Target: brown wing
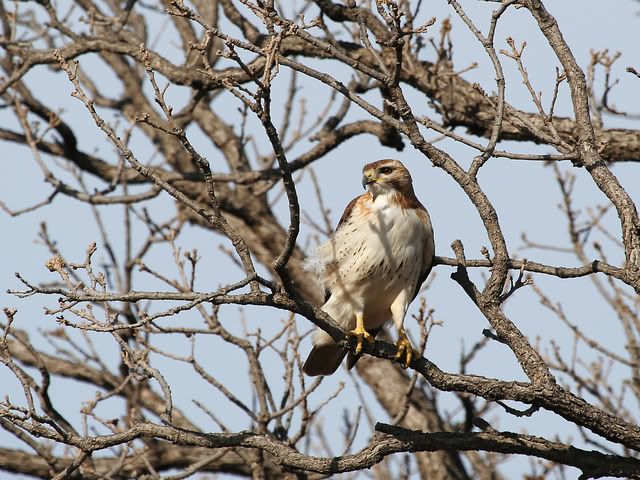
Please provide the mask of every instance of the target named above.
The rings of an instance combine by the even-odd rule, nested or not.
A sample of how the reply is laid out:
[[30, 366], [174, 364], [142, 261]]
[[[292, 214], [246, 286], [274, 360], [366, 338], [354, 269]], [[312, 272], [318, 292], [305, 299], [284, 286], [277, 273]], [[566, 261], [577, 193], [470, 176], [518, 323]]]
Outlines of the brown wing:
[[430, 234], [427, 239], [424, 246], [424, 253], [430, 257], [428, 263], [426, 263], [424, 269], [421, 274], [416, 285], [414, 293], [411, 302], [418, 296], [422, 285], [426, 280], [433, 267], [433, 258], [435, 254], [435, 244], [433, 234], [429, 217], [428, 213], [421, 204], [420, 206], [424, 216], [424, 222], [429, 225]]
[[[356, 197], [349, 202], [344, 211], [335, 229], [336, 232], [343, 224], [347, 222], [357, 202], [361, 198], [362, 194], [361, 196]], [[328, 301], [331, 295], [330, 291], [327, 289], [325, 289], [325, 297], [324, 299], [325, 303]]]
[[347, 222], [357, 202], [362, 196], [363, 195], [361, 195], [357, 197], [353, 199], [352, 199], [346, 207], [336, 227], [335, 231], [336, 231], [346, 222]]
[[433, 265], [433, 261], [432, 261], [428, 268], [422, 273], [416, 285], [416, 287], [411, 301], [413, 302], [413, 301], [418, 295], [421, 289], [422, 284], [425, 282], [432, 269]]

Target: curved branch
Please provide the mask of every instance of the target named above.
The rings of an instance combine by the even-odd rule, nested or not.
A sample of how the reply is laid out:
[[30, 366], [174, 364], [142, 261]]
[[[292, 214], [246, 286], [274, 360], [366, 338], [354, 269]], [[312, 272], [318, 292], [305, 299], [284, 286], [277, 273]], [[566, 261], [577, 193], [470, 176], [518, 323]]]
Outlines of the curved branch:
[[[416, 69], [403, 69], [400, 73], [400, 80], [414, 87], [435, 101], [435, 107], [445, 118], [447, 127], [465, 126], [472, 134], [489, 138], [493, 132], [496, 113], [494, 106], [475, 86], [453, 71], [441, 72], [429, 61], [415, 61], [411, 63]], [[175, 84], [187, 86], [200, 90], [217, 90], [221, 88], [221, 81], [227, 79], [234, 82], [243, 83], [251, 82], [252, 78], [241, 68], [233, 68], [217, 71], [214, 78], [190, 68], [176, 66], [150, 50], [151, 65]], [[640, 130], [613, 128], [596, 130], [596, 139], [602, 146], [602, 156], [607, 162], [640, 161]], [[105, 52], [125, 55], [139, 60], [139, 46], [112, 39], [89, 38], [62, 48], [66, 61], [90, 52]], [[540, 142], [536, 136], [516, 126], [519, 122], [512, 120], [518, 117], [525, 119], [538, 130], [545, 131], [545, 120], [538, 114], [521, 111], [505, 103], [507, 114], [501, 132], [501, 139], [507, 140]], [[6, 46], [13, 54], [24, 59], [24, 63], [0, 90], [4, 91], [36, 65], [57, 63], [52, 50], [38, 50], [12, 46]], [[331, 55], [299, 39], [285, 38], [280, 47], [280, 54], [284, 56], [299, 56], [330, 59]], [[349, 42], [337, 41], [338, 45], [355, 61], [375, 69], [375, 60], [367, 49]], [[553, 117], [551, 121], [561, 137], [570, 143], [575, 135], [577, 127], [575, 120], [565, 117]], [[257, 58], [248, 65], [257, 76], [265, 66], [264, 58]], [[262, 46], [267, 38], [264, 34], [255, 39], [255, 45]]]
[[[601, 273], [611, 276], [620, 280], [624, 280], [624, 270], [620, 268], [612, 266], [600, 260], [595, 260], [588, 264], [577, 267], [571, 267], [553, 266], [527, 260], [519, 260], [509, 259], [507, 262], [509, 269], [522, 270], [534, 273], [540, 273], [553, 276], [564, 279], [584, 277], [596, 273]], [[490, 268], [494, 265], [492, 261], [487, 259], [473, 259], [465, 261], [465, 267], [483, 267]], [[456, 267], [460, 264], [457, 259], [448, 257], [436, 256], [434, 259], [434, 265], [443, 265]]]
[[614, 205], [621, 223], [623, 241], [625, 246], [626, 268], [628, 276], [626, 282], [640, 294], [640, 221], [634, 202], [604, 162], [599, 152], [589, 107], [589, 97], [584, 73], [578, 64], [563, 36], [554, 17], [548, 12], [541, 1], [522, 0], [537, 22], [539, 27], [564, 68], [570, 88], [574, 111], [576, 118], [576, 131], [578, 139], [579, 164], [587, 170], [598, 187]]
[[640, 460], [579, 449], [562, 443], [549, 441], [537, 436], [490, 430], [480, 433], [450, 433], [446, 432], [428, 433], [407, 430], [401, 427], [378, 423], [375, 430], [389, 434], [411, 446], [417, 451], [453, 448], [464, 451], [471, 450], [478, 450], [502, 453], [519, 454], [541, 458], [579, 468], [583, 473], [582, 478], [597, 478], [605, 476], [640, 478]]
[[[215, 449], [229, 447], [255, 448], [270, 453], [279, 464], [289, 468], [328, 474], [348, 472], [372, 467], [389, 455], [404, 452], [439, 451], [444, 449], [479, 450], [530, 455], [564, 463], [579, 468], [591, 478], [607, 475], [621, 477], [640, 478], [640, 460], [605, 454], [580, 449], [529, 435], [492, 431], [477, 433], [452, 433], [448, 432], [420, 433], [379, 423], [375, 426], [377, 430], [395, 435], [387, 438], [376, 438], [366, 447], [358, 453], [330, 458], [317, 457], [303, 454], [286, 444], [270, 436], [250, 432], [228, 433], [204, 433], [149, 423], [139, 423], [120, 433], [91, 437], [84, 437], [70, 433], [64, 438], [54, 430], [39, 428], [38, 432], [45, 437], [90, 452], [128, 443], [139, 438], [159, 438], [177, 445]], [[29, 429], [27, 422], [23, 422], [23, 428]]]

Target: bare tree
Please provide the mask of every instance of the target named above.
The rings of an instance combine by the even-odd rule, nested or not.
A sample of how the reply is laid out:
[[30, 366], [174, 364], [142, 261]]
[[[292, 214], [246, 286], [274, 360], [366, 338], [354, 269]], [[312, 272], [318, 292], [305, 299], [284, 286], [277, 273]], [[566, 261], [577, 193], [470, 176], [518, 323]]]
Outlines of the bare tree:
[[[555, 19], [540, 0], [488, 1], [481, 28], [467, 15], [463, 1], [448, 0], [452, 15], [473, 34], [493, 71], [494, 93], [464, 79], [473, 65], [454, 65], [452, 20], [430, 18], [427, 2], [399, 0], [275, 2], [271, 0], [51, 1], [0, 2], [2, 27], [2, 145], [19, 145], [19, 155], [4, 159], [6, 169], [33, 159], [48, 187], [42, 198], [19, 207], [8, 197], [0, 205], [9, 216], [31, 216], [45, 208], [68, 221], [65, 231], [88, 230], [95, 240], [83, 252], [58, 241], [44, 222], [37, 237], [51, 257], [37, 279], [20, 273], [10, 292], [18, 307], [4, 307], [0, 353], [7, 393], [0, 403], [0, 423], [6, 434], [0, 452], [0, 470], [45, 478], [185, 478], [201, 472], [231, 473], [256, 478], [319, 478], [350, 471], [379, 478], [480, 479], [503, 478], [502, 460], [513, 454], [530, 458], [528, 478], [562, 478], [574, 466], [584, 477], [640, 477], [638, 408], [640, 397], [640, 222], [633, 198], [613, 172], [617, 163], [640, 160], [640, 131], [605, 127], [605, 119], [634, 115], [617, 109], [612, 100], [617, 54], [596, 51], [583, 71]], [[448, 272], [459, 287], [454, 302], [470, 302], [488, 325], [478, 329], [475, 344], [461, 352], [458, 371], [445, 371], [429, 359], [429, 339], [442, 321], [424, 296], [414, 308], [420, 354], [406, 371], [393, 362], [395, 347], [384, 336], [363, 354], [347, 384], [305, 377], [300, 365], [313, 324], [350, 349], [349, 339], [319, 307], [323, 292], [303, 266], [307, 250], [333, 230], [335, 215], [325, 205], [334, 192], [322, 187], [328, 179], [315, 172], [340, 146], [370, 138], [378, 142], [379, 158], [404, 150], [445, 173], [480, 219], [478, 237], [489, 240], [478, 258], [468, 259], [460, 239], [451, 243], [451, 256], [438, 244], [435, 272], [443, 282]], [[557, 184], [569, 236], [564, 244], [546, 244], [537, 231], [526, 230], [519, 245], [508, 245], [500, 213], [478, 178], [494, 163], [519, 161], [547, 164]], [[515, 8], [534, 22], [550, 47], [548, 61], [556, 85], [542, 98], [527, 70], [526, 44], [520, 39], [496, 39], [496, 31]], [[504, 310], [505, 302], [528, 290], [573, 338], [572, 343], [540, 342], [524, 334], [518, 318]], [[608, 328], [619, 331], [620, 343], [590, 336], [566, 309], [562, 289], [578, 284], [587, 305], [605, 305]], [[493, 344], [507, 349], [524, 376], [515, 378], [470, 374], [479, 355]], [[507, 102], [504, 66], [515, 67], [532, 100], [530, 109], [521, 109]], [[542, 437], [526, 433], [529, 421], [546, 412], [572, 427]], [[49, 329], [37, 333], [21, 310], [30, 305], [44, 306]], [[577, 175], [601, 194], [602, 202], [576, 200]], [[358, 406], [332, 422], [345, 389], [359, 399]], [[63, 204], [91, 213], [97, 228], [80, 224]], [[473, 152], [472, 161], [454, 158], [449, 150], [461, 145]], [[570, 98], [570, 116], [555, 114], [563, 94]], [[567, 279], [555, 291], [537, 278]], [[513, 432], [499, 427], [504, 418], [517, 424]], [[206, 251], [193, 248], [204, 231]], [[79, 386], [66, 396], [64, 378]], [[575, 266], [556, 265], [557, 253]], [[624, 75], [640, 77], [632, 65]], [[304, 202], [297, 188], [305, 184]]]

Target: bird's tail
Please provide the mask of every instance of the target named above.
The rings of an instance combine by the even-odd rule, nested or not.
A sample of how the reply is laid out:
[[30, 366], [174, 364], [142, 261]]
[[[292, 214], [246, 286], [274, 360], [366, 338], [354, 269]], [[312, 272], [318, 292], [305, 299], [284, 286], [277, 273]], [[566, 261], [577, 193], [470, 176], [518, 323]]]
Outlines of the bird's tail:
[[[310, 376], [329, 375], [333, 374], [339, 367], [348, 350], [335, 343], [331, 337], [326, 332], [319, 328], [317, 328], [313, 336], [313, 342], [314, 346], [307, 358], [303, 366], [303, 372]], [[334, 296], [330, 296], [321, 309], [329, 315], [345, 330], [353, 328], [353, 325], [349, 324], [349, 319], [354, 319], [354, 315], [348, 302], [340, 302], [336, 301]]]
[[[303, 372], [310, 376], [331, 375], [337, 370], [346, 354], [347, 356], [346, 369], [351, 370], [355, 365], [361, 356], [338, 345], [331, 340], [324, 342], [316, 344], [309, 354], [302, 368]], [[376, 328], [368, 332], [375, 338], [383, 328]]]
[[[352, 351], [348, 351], [346, 366], [347, 370], [351, 370], [355, 365], [361, 357], [361, 355], [357, 355]], [[382, 327], [367, 331], [375, 339], [378, 334], [382, 329]]]
[[347, 350], [335, 343], [325, 344], [327, 343], [314, 346], [307, 358], [302, 368], [304, 373], [310, 376], [329, 375], [333, 374], [340, 365], [347, 352]]

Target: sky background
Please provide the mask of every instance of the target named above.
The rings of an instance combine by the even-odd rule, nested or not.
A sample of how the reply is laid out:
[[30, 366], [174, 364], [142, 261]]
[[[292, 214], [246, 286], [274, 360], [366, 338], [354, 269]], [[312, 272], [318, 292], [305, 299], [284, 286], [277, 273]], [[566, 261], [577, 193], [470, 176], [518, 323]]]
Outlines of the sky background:
[[[348, 201], [362, 192], [360, 182], [361, 165], [380, 158], [393, 157], [402, 160], [413, 175], [416, 193], [431, 214], [438, 255], [453, 256], [449, 246], [455, 238], [463, 241], [468, 258], [480, 258], [480, 248], [490, 245], [476, 211], [456, 183], [408, 146], [401, 153], [380, 146], [375, 139], [361, 136], [347, 142], [314, 165], [334, 224]], [[22, 300], [5, 293], [6, 288], [19, 288], [14, 271], [33, 281], [47, 282], [55, 279], [43, 266], [51, 254], [34, 240], [43, 221], [67, 260], [80, 261], [89, 242], [98, 242], [97, 261], [106, 262], [106, 253], [89, 207], [59, 195], [51, 205], [14, 219], [0, 211], [3, 251], [0, 267], [0, 305], [19, 308], [15, 326], [32, 333], [36, 345], [49, 348], [37, 331], [54, 328], [54, 318], [43, 315], [43, 307], [55, 307], [56, 298], [38, 297]], [[568, 245], [566, 219], [557, 206], [561, 198], [551, 169], [538, 162], [491, 159], [479, 174], [479, 182], [496, 208], [511, 254], [552, 265], [578, 265], [572, 255], [545, 251], [520, 251], [523, 231], [536, 242]], [[640, 2], [565, 1], [546, 2], [583, 69], [588, 65], [591, 49], [623, 52], [611, 75], [620, 80], [612, 94], [612, 104], [628, 112], [640, 112], [640, 80], [624, 71], [626, 66], [640, 67], [640, 54], [637, 50]], [[439, 266], [425, 298], [443, 325], [433, 330], [426, 356], [444, 371], [457, 371], [461, 346], [471, 347], [488, 323], [449, 277], [450, 268]], [[555, 301], [560, 301], [569, 318], [585, 333], [615, 351], [624, 351], [623, 334], [613, 314], [597, 296], [589, 279], [565, 280], [535, 276], [536, 284]], [[63, 119], [76, 127], [80, 149], [94, 152], [115, 163], [118, 154], [95, 126], [81, 103], [69, 97], [72, 88], [65, 76], [52, 73], [48, 67], [37, 67], [25, 80], [50, 107], [64, 107]], [[507, 48], [506, 37], [513, 37], [517, 45], [526, 40], [524, 62], [536, 91], [543, 90], [543, 104], [548, 108], [558, 63], [527, 11], [510, 9], [504, 16], [496, 33], [496, 49]], [[216, 428], [191, 402], [195, 397], [221, 413], [232, 429], [248, 428], [248, 419], [218, 393], [204, 386], [193, 373], [172, 361], [154, 358], [173, 387], [174, 402], [206, 429]], [[6, 143], [2, 147], [5, 169], [0, 178], [0, 200], [16, 210], [40, 201], [51, 192], [27, 149]], [[456, 71], [478, 61], [479, 66], [463, 75], [466, 80], [479, 83], [487, 92], [496, 90], [492, 66], [481, 46], [444, 1], [429, 1], [423, 9], [424, 18], [436, 17], [438, 22], [426, 36], [436, 36], [440, 21], [449, 17], [453, 25], [454, 59]], [[185, 250], [197, 249], [202, 258], [199, 268], [198, 289], [211, 290], [244, 277], [241, 272], [217, 247], [231, 243], [198, 227], [187, 227], [176, 243]], [[552, 338], [569, 353], [573, 335], [542, 307], [532, 290], [525, 287], [506, 303], [505, 312], [531, 340], [547, 346]], [[245, 378], [246, 364], [242, 356], [213, 337], [198, 339], [198, 356], [209, 372], [250, 404], [251, 392]], [[574, 445], [582, 445], [576, 430], [557, 416], [542, 411], [529, 418], [508, 417], [496, 411], [487, 419], [495, 428], [574, 440]], [[341, 394], [321, 414], [331, 435], [339, 435], [343, 411], [354, 417], [359, 402], [352, 378], [343, 369], [325, 381], [311, 399], [317, 405], [335, 391], [339, 382], [347, 383]], [[507, 380], [526, 380], [511, 352], [502, 345], [494, 341], [478, 355], [469, 372]], [[223, 306], [220, 316], [227, 328], [242, 335], [244, 321], [251, 330], [260, 327], [265, 333], [278, 331], [286, 314], [254, 307]], [[512, 106], [528, 111], [535, 110], [513, 61], [501, 56], [506, 79], [506, 99]], [[58, 378], [52, 386], [54, 397], [65, 398], [60, 410], [70, 415], [78, 410], [82, 401], [93, 398], [93, 389]], [[605, 202], [586, 173], [562, 164], [577, 176], [574, 202], [579, 209]], [[117, 96], [118, 82], [94, 55], [82, 56], [79, 64], [94, 76], [103, 90]], [[116, 251], [122, 252], [122, 207], [97, 207]], [[300, 95], [306, 99], [310, 117], [322, 109], [332, 93], [323, 85], [303, 79]], [[640, 175], [635, 164], [614, 164], [611, 168], [629, 194], [638, 202]], [[226, 171], [223, 160], [202, 133], [193, 129], [188, 133], [201, 154], [208, 158], [214, 171]], [[297, 183], [302, 210], [318, 221], [319, 208], [308, 174]], [[486, 32], [494, 5], [490, 2], [468, 1], [462, 4], [471, 18]], [[156, 247], [146, 262], [170, 276], [176, 276], [167, 246]], [[232, 123], [239, 121], [238, 102], [224, 94], [214, 101], [216, 112]], [[436, 143], [466, 168], [476, 152], [445, 139]], [[145, 205], [158, 220], [170, 218], [176, 210], [171, 199], [165, 194]], [[119, 363], [119, 352], [109, 336], [91, 335], [114, 371]], [[156, 344], [175, 353], [188, 353], [189, 341], [177, 336], [158, 337]], [[290, 74], [283, 66], [275, 84], [274, 118], [281, 118], [284, 100], [278, 101], [277, 93], [286, 91]], [[140, 135], [134, 135], [131, 148], [142, 162], [154, 157], [153, 147]], [[268, 356], [265, 360], [276, 398], [280, 393], [281, 362]], [[0, 369], [0, 393], [20, 398], [18, 384], [4, 369]], [[549, 148], [504, 141], [500, 149], [524, 152], [551, 153]], [[168, 59], [180, 62], [178, 45], [160, 36], [157, 44]], [[431, 114], [425, 98], [407, 87], [407, 94], [416, 112]], [[567, 86], [561, 90], [556, 111], [559, 116], [572, 114]], [[508, 460], [504, 470], [507, 477], [527, 471], [526, 459]], [[347, 83], [349, 71], [337, 65], [310, 61]], [[177, 108], [186, 101], [186, 89], [171, 86], [167, 100]], [[267, 152], [267, 141], [254, 120], [247, 124], [263, 154]], [[318, 236], [308, 224], [302, 223], [299, 245], [312, 245]], [[637, 128], [636, 121], [606, 116], [605, 127]], [[199, 324], [195, 311], [164, 321], [168, 324]], [[166, 288], [141, 273], [137, 277], [136, 289]], [[623, 256], [610, 242], [603, 241], [611, 264], [618, 264]], [[354, 447], [364, 447], [372, 430], [362, 424]], [[6, 128], [17, 128], [17, 121], [5, 110], [0, 113], [0, 124]], [[459, 403], [453, 395], [442, 393], [440, 403], [454, 412]], [[287, 155], [290, 161], [313, 145], [307, 139]], [[151, 34], [163, 31], [163, 18], [152, 13]], [[105, 415], [114, 414], [122, 402], [116, 398], [103, 405]], [[287, 203], [281, 198], [274, 207], [287, 225]], [[609, 213], [605, 221], [616, 235], [620, 232], [615, 216]], [[368, 117], [354, 105], [345, 121]], [[0, 445], [16, 445], [15, 441], [0, 430]], [[388, 420], [382, 410], [371, 402], [377, 421]], [[45, 156], [47, 163], [65, 180], [71, 178]], [[133, 238], [139, 245], [146, 233], [139, 224]], [[598, 358], [584, 346], [579, 351], [589, 361]], [[629, 373], [617, 367], [611, 374], [621, 378]], [[482, 284], [482, 271], [473, 271], [473, 279]], [[433, 59], [433, 49], [425, 49], [424, 58]], [[301, 318], [299, 328], [310, 329], [310, 324]], [[303, 344], [304, 355], [311, 348], [308, 338]], [[89, 177], [85, 178], [90, 186], [101, 185]], [[408, 315], [407, 322], [416, 333], [415, 323]], [[338, 98], [331, 110], [336, 111], [343, 99]], [[417, 302], [413, 303], [410, 313], [417, 311]], [[278, 186], [270, 193], [275, 200]], [[568, 470], [570, 479], [578, 471]], [[430, 131], [425, 138], [438, 137]]]

